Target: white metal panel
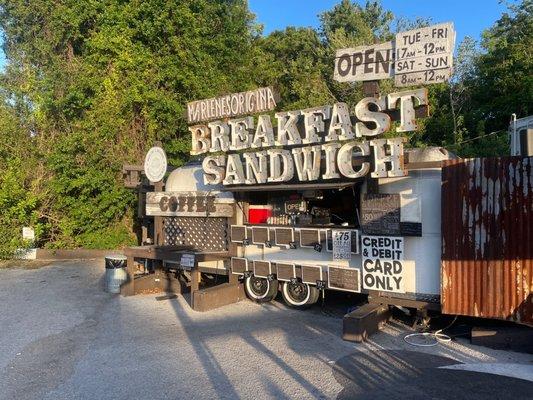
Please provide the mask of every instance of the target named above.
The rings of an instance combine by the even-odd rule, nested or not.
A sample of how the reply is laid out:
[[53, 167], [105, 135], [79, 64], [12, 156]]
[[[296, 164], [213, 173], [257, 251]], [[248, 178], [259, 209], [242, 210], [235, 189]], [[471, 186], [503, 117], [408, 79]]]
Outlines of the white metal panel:
[[379, 180], [379, 190], [383, 193], [396, 193], [413, 195], [420, 198], [422, 221], [422, 237], [405, 237], [404, 248], [405, 291], [414, 293], [435, 295], [440, 294], [441, 231], [441, 169], [429, 169], [427, 170], [410, 171], [408, 176], [399, 178], [387, 178]]

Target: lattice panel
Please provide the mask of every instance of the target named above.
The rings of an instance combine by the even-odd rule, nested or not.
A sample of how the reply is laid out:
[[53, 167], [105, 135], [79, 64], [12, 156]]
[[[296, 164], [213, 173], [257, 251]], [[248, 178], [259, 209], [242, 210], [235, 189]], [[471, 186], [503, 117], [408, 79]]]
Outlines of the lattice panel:
[[164, 245], [190, 245], [200, 250], [213, 251], [225, 251], [228, 247], [228, 231], [227, 218], [201, 217], [168, 217], [163, 219]]

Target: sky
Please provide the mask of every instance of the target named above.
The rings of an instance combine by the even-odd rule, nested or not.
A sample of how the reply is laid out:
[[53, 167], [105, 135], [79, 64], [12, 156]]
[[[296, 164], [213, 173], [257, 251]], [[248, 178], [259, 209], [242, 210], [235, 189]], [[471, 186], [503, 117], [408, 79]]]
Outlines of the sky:
[[[493, 24], [507, 8], [505, 4], [500, 4], [500, 0], [382, 0], [381, 2], [384, 8], [393, 12], [396, 17], [403, 17], [411, 19], [418, 17], [430, 18], [433, 23], [448, 22], [454, 22], [458, 44], [466, 35], [478, 40], [482, 31]], [[267, 34], [275, 30], [283, 29], [287, 26], [304, 26], [318, 27], [319, 23], [318, 14], [331, 8], [341, 0], [249, 0], [249, 6], [256, 15], [258, 21], [264, 25], [264, 33]], [[365, 0], [355, 0], [364, 6]]]
[[[396, 17], [403, 17], [411, 19], [418, 17], [431, 18], [432, 22], [437, 23], [450, 21], [454, 23], [457, 34], [457, 44], [467, 35], [479, 41], [481, 32], [493, 24], [507, 8], [505, 4], [501, 4], [499, 0], [382, 0], [383, 7], [392, 11]], [[318, 14], [333, 7], [341, 0], [249, 0], [249, 6], [256, 15], [258, 21], [264, 25], [264, 34], [290, 26], [305, 26], [318, 27], [319, 23]], [[5, 62], [4, 53], [0, 49], [0, 70], [4, 68]], [[364, 5], [365, 0], [355, 0]]]

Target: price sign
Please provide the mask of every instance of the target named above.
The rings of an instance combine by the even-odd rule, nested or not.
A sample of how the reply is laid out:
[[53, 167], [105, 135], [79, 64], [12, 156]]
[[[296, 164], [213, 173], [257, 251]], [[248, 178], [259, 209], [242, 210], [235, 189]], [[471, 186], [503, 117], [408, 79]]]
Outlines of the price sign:
[[193, 254], [182, 254], [180, 263], [181, 267], [189, 268], [193, 268], [195, 264], [195, 255]]
[[333, 260], [351, 260], [351, 238], [352, 238], [350, 230], [333, 230]]

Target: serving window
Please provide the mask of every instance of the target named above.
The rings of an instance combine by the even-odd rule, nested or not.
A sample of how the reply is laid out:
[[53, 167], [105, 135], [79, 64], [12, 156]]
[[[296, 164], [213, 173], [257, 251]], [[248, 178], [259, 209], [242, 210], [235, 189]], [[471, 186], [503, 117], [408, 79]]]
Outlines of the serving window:
[[[331, 228], [338, 227], [359, 229], [359, 204], [360, 182], [348, 186], [332, 188], [297, 190], [261, 190], [239, 193], [240, 200], [244, 205], [244, 224], [249, 225], [263, 225], [299, 228], [304, 230], [304, 245], [311, 247], [315, 240], [311, 237], [317, 233], [304, 228]], [[315, 241], [320, 242], [319, 235]], [[283, 244], [287, 241], [280, 240]]]

